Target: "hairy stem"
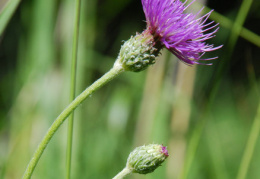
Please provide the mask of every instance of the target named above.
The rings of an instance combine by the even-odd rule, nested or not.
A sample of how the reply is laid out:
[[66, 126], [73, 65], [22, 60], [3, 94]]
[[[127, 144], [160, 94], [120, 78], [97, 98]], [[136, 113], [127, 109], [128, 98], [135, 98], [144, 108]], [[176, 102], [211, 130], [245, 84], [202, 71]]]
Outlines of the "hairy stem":
[[132, 171], [127, 168], [124, 168], [123, 170], [116, 175], [113, 179], [122, 179], [128, 175], [132, 173]]
[[70, 103], [56, 119], [48, 130], [46, 134], [40, 143], [38, 147], [28, 165], [23, 177], [23, 179], [27, 179], [31, 178], [33, 172], [39, 160], [47, 145], [55, 133], [68, 116], [76, 109], [78, 105], [82, 103], [85, 99], [98, 89], [113, 79], [124, 71], [124, 69], [119, 64], [115, 64], [113, 68], [89, 87], [80, 94], [75, 100]]

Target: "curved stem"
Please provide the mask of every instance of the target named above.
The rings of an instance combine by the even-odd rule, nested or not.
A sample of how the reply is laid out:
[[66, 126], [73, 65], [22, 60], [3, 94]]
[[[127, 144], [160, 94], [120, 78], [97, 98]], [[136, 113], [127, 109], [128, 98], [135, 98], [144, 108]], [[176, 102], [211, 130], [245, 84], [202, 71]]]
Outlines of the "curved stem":
[[116, 175], [113, 179], [122, 179], [128, 175], [132, 173], [132, 171], [127, 168], [124, 168], [121, 172]]
[[[76, 0], [75, 19], [74, 28], [73, 41], [72, 54], [71, 69], [70, 96], [70, 101], [73, 101], [75, 98], [76, 78], [77, 64], [78, 40], [79, 38], [80, 13], [80, 8], [81, 0]], [[71, 167], [72, 150], [73, 132], [73, 126], [74, 116], [74, 112], [72, 112], [68, 120], [68, 130], [67, 145], [66, 164], [66, 178], [69, 179], [70, 179]]]
[[46, 134], [39, 145], [32, 158], [28, 165], [23, 177], [23, 179], [27, 179], [31, 178], [31, 176], [39, 160], [47, 145], [57, 130], [65, 120], [71, 113], [71, 112], [75, 110], [79, 104], [80, 104], [89, 96], [98, 89], [123, 72], [124, 70], [121, 65], [116, 64], [113, 68], [89, 87], [85, 90], [73, 101], [67, 106], [64, 110], [56, 119], [48, 130]]

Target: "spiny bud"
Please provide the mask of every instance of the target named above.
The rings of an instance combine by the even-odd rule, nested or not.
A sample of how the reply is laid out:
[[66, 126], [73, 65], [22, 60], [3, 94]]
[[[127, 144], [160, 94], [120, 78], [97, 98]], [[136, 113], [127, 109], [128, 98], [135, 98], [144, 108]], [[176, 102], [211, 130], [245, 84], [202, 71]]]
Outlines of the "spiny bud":
[[138, 147], [133, 151], [130, 154], [127, 161], [127, 165], [126, 167], [134, 173], [145, 174], [153, 172], [154, 170], [162, 164], [169, 155], [167, 149], [163, 145], [153, 144], [149, 144], [151, 145], [146, 145], [139, 147]]
[[145, 69], [150, 65], [155, 63], [155, 59], [158, 55], [161, 48], [162, 47], [155, 47], [159, 45], [157, 45], [154, 40], [154, 37], [146, 31], [145, 31], [141, 34], [137, 34], [136, 36], [132, 37], [122, 45], [118, 58], [116, 62], [117, 63], [121, 64], [123, 68], [127, 71], [132, 71], [137, 72], [141, 71]]

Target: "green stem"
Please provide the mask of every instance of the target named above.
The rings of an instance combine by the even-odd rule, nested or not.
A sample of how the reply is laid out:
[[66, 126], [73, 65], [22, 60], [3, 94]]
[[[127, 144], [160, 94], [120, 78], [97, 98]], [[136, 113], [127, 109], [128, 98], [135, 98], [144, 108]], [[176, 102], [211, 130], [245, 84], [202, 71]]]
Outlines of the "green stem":
[[[75, 98], [76, 79], [77, 63], [78, 42], [79, 36], [80, 16], [80, 8], [81, 0], [76, 0], [75, 19], [74, 29], [73, 40], [72, 56], [71, 73], [71, 79], [70, 86], [71, 84], [70, 93], [70, 101], [73, 101]], [[68, 132], [67, 143], [66, 166], [67, 170], [66, 177], [68, 179], [70, 179], [71, 167], [72, 150], [73, 132], [73, 126], [74, 116], [74, 112], [72, 112], [68, 120]]]
[[32, 158], [28, 165], [23, 177], [23, 179], [27, 179], [31, 178], [31, 176], [39, 160], [47, 145], [55, 133], [68, 116], [76, 109], [78, 105], [82, 103], [85, 99], [98, 89], [116, 77], [123, 72], [124, 72], [124, 70], [121, 65], [120, 65], [116, 63], [113, 68], [89, 87], [85, 90], [73, 101], [67, 106], [64, 110], [56, 119], [48, 130], [46, 134], [39, 145]]
[[121, 179], [132, 173], [132, 171], [127, 168], [124, 168], [121, 172], [116, 175], [113, 179]]
[[238, 179], [245, 179], [247, 174], [250, 163], [252, 159], [253, 154], [254, 152], [258, 137], [259, 137], [260, 131], [260, 104], [259, 104], [256, 116], [252, 125], [252, 126], [245, 150], [243, 156], [238, 173], [237, 178]]

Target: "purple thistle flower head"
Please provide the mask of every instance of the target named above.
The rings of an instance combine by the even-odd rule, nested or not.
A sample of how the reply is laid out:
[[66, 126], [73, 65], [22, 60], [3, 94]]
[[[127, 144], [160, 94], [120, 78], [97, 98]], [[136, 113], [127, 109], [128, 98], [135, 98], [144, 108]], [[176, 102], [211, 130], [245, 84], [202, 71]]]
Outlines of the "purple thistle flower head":
[[[203, 60], [209, 60], [216, 59], [217, 57], [205, 59], [201, 59], [205, 52], [212, 51], [221, 48], [222, 46], [215, 47], [206, 43], [205, 40], [212, 38], [218, 30], [217, 25], [219, 24], [213, 25], [214, 21], [212, 21], [206, 24], [206, 22], [210, 15], [212, 11], [208, 13], [201, 17], [197, 17], [203, 8], [196, 14], [188, 13], [183, 12], [196, 0], [193, 0], [190, 4], [186, 5], [187, 0], [184, 3], [179, 0], [142, 0], [143, 9], [146, 17], [147, 29], [142, 33], [147, 34], [151, 34], [154, 38], [155, 46], [160, 47], [165, 47], [182, 61], [189, 65], [198, 64], [202, 64], [198, 61]], [[217, 28], [211, 32], [206, 31], [213, 29]]]
[[203, 59], [201, 58], [206, 52], [213, 51], [222, 47], [222, 46], [215, 47], [212, 45], [205, 42], [206, 40], [211, 39], [218, 30], [218, 24], [213, 25], [214, 21], [206, 23], [212, 11], [209, 12], [202, 17], [198, 17], [203, 8], [197, 14], [187, 13], [183, 12], [196, 0], [193, 0], [191, 4], [186, 5], [187, 0], [184, 3], [179, 0], [141, 0], [146, 18], [147, 28], [140, 34], [137, 33], [134, 37], [132, 37], [122, 45], [118, 58], [115, 65], [121, 66], [124, 70], [138, 72], [144, 70], [150, 65], [155, 63], [156, 57], [160, 54], [160, 50], [165, 47], [182, 61], [188, 65], [199, 64], [205, 64], [199, 62], [202, 60], [210, 60], [215, 59], [218, 57]]

